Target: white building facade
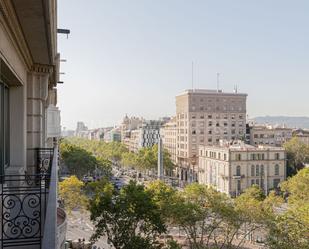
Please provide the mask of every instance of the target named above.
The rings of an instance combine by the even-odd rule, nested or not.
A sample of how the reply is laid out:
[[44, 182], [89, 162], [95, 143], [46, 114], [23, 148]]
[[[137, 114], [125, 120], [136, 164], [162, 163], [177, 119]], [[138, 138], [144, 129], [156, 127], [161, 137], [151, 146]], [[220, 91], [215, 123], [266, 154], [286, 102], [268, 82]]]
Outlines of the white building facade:
[[256, 125], [249, 127], [250, 139], [250, 144], [254, 146], [261, 145], [266, 145], [280, 147], [286, 142], [290, 140], [292, 138], [293, 134], [293, 129], [289, 128], [276, 127], [264, 125], [265, 126], [259, 125]]
[[247, 188], [253, 185], [257, 185], [267, 194], [272, 189], [277, 188], [280, 183], [286, 179], [286, 153], [284, 149], [279, 147], [262, 146], [254, 147], [256, 146], [247, 145], [239, 141], [233, 144], [225, 142], [218, 146], [199, 146], [199, 174], [198, 179], [199, 183], [215, 187], [218, 191], [223, 192], [232, 196], [236, 196], [242, 193]]

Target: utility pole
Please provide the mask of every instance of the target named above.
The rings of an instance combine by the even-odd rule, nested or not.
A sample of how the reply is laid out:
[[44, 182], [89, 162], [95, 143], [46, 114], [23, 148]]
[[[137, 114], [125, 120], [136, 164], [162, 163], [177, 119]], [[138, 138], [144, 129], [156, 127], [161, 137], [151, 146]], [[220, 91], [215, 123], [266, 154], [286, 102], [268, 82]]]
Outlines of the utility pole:
[[220, 77], [220, 73], [217, 73], [217, 92], [219, 92], [220, 83], [219, 79]]
[[190, 76], [192, 76], [191, 80], [192, 86], [192, 91], [194, 91], [194, 81], [192, 80], [194, 80], [193, 76], [194, 74], [193, 69], [194, 71], [194, 65], [192, 60], [192, 66], [191, 71], [192, 75]]

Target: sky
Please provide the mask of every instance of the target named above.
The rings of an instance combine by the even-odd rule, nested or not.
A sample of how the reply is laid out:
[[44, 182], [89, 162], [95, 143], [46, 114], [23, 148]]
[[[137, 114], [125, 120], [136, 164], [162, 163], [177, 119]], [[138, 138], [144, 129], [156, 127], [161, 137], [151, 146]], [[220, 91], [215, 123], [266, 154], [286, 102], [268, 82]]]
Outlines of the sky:
[[248, 93], [247, 110], [249, 117], [272, 115], [309, 116], [309, 0], [303, 0], [82, 0], [58, 0], [58, 28], [71, 29], [68, 40], [65, 35], [58, 35], [58, 47], [62, 58], [68, 61], [61, 63], [61, 79], [65, 83], [58, 86], [59, 102], [62, 118], [62, 126], [68, 129], [75, 129], [77, 121], [83, 121], [92, 128], [119, 124], [125, 114], [153, 119], [165, 116], [175, 115], [175, 96], [192, 87], [192, 62], [194, 63], [193, 72], [193, 88], [217, 89], [217, 73], [220, 73], [220, 88], [226, 92], [233, 91], [234, 85], [238, 85], [239, 92]]

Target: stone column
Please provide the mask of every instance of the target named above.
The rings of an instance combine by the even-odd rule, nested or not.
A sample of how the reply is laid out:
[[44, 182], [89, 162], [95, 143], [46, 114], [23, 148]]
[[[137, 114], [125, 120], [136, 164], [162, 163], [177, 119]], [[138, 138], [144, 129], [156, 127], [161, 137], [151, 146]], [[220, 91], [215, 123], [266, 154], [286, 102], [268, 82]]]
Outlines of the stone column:
[[9, 95], [10, 117], [10, 162], [10, 167], [4, 170], [6, 174], [13, 174], [15, 175], [20, 174], [24, 174], [26, 167], [26, 106], [26, 86], [10, 86], [9, 89]]
[[36, 66], [33, 71], [28, 74], [27, 95], [27, 172], [31, 174], [35, 173], [36, 161], [35, 148], [44, 148], [46, 144], [46, 105], [48, 94], [49, 74], [50, 76], [51, 71], [50, 67]]

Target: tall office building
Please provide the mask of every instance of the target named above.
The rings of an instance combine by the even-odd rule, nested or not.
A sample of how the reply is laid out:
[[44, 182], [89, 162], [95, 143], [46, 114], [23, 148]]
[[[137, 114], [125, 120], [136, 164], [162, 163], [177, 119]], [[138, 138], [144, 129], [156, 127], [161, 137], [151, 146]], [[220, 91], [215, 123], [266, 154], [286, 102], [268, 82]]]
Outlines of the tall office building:
[[235, 93], [225, 93], [220, 90], [209, 90], [195, 89], [193, 90], [188, 90], [176, 97], [176, 110], [177, 134], [177, 159], [181, 180], [190, 181], [197, 179], [198, 149], [200, 145], [213, 145], [218, 144], [220, 139], [228, 140], [245, 139], [246, 129], [246, 104], [247, 94]]

